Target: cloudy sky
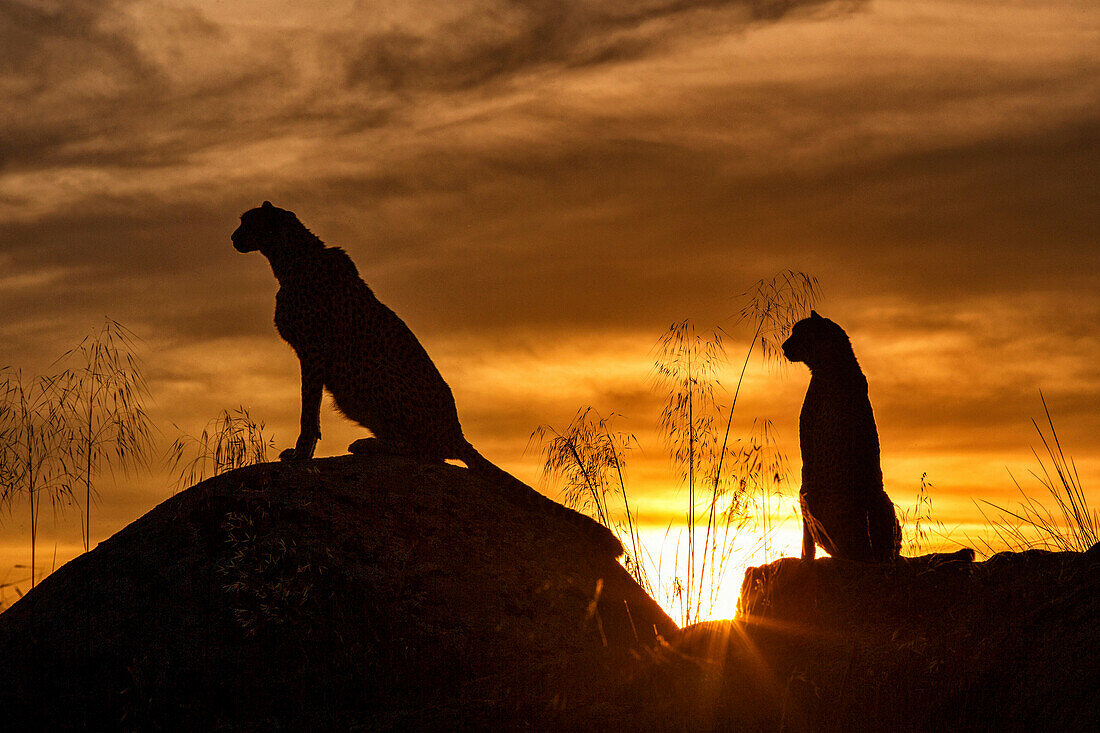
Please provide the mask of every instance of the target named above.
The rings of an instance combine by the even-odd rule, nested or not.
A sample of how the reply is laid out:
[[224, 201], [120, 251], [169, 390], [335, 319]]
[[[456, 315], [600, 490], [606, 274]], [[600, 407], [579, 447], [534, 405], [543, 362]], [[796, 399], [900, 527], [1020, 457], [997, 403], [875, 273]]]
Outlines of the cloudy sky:
[[[581, 404], [621, 414], [616, 426], [640, 435], [630, 471], [646, 520], [663, 527], [678, 496], [653, 428], [659, 403], [649, 379], [654, 344], [668, 324], [685, 318], [731, 331], [730, 353], [743, 353], [749, 337], [735, 326], [739, 293], [786, 267], [811, 273], [822, 282], [821, 312], [847, 328], [869, 380], [882, 440], [887, 489], [904, 506], [927, 471], [938, 512], [952, 525], [980, 520], [971, 498], [1012, 499], [1009, 473], [1026, 474], [1042, 389], [1087, 488], [1100, 480], [1100, 211], [1100, 11], [1093, 0], [398, 0], [308, 2], [279, 0], [0, 0], [0, 362], [35, 374], [110, 315], [140, 334], [156, 413], [167, 442], [178, 428], [196, 434], [220, 409], [245, 404], [287, 446], [296, 438], [298, 364], [271, 324], [275, 281], [262, 257], [237, 255], [228, 241], [240, 213], [266, 199], [294, 211], [320, 238], [346, 248], [375, 292], [413, 327], [454, 389], [468, 438], [488, 456], [533, 483], [539, 457], [526, 444], [537, 424], [564, 425]], [[772, 418], [797, 468], [797, 415], [808, 376], [804, 369], [752, 367], [738, 413]], [[168, 496], [172, 489], [163, 474], [105, 483], [96, 536], [106, 536]], [[326, 409], [320, 455], [340, 454], [362, 432]], [[25, 526], [17, 509], [0, 524], [0, 567], [20, 561]], [[58, 555], [71, 554], [76, 530], [63, 530]]]

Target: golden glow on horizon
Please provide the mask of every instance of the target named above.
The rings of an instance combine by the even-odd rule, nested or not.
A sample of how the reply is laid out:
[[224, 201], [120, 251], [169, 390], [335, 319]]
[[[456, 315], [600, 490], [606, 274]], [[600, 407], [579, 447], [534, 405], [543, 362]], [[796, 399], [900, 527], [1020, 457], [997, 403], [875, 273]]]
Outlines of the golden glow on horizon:
[[[680, 489], [653, 425], [658, 402], [647, 379], [652, 343], [640, 335], [610, 339], [596, 335], [537, 349], [493, 351], [486, 345], [462, 339], [461, 346], [438, 340], [441, 368], [457, 374], [456, 393], [475, 409], [460, 408], [466, 418], [468, 437], [507, 469], [553, 497], [557, 487], [538, 484], [540, 457], [534, 444], [523, 450], [536, 414], [557, 409], [560, 428], [572, 416], [569, 404], [632, 398], [613, 428], [637, 434], [641, 446], [627, 455], [626, 478], [633, 509], [638, 512], [649, 568], [659, 574], [654, 594], [675, 619], [683, 613], [669, 593], [672, 578], [683, 574], [686, 561], [683, 522], [684, 489]], [[199, 348], [153, 345], [151, 363], [157, 416], [180, 415], [188, 408], [205, 417], [236, 396], [252, 394], [250, 409], [265, 420], [280, 449], [296, 435], [297, 407], [296, 362], [290, 350], [273, 336], [248, 342], [228, 341]], [[902, 454], [890, 451], [893, 442], [884, 439], [884, 470], [888, 492], [902, 511], [911, 510], [922, 471], [929, 474], [934, 519], [941, 521], [947, 537], [932, 537], [923, 551], [951, 550], [958, 542], [983, 549], [981, 542], [992, 539], [975, 500], [983, 498], [1009, 507], [1019, 498], [1005, 468], [1009, 466], [1025, 485], [1033, 462], [1026, 442], [1013, 451], [947, 452], [940, 449]], [[792, 464], [786, 499], [772, 511], [775, 531], [766, 551], [750, 530], [741, 536], [730, 558], [709, 619], [731, 617], [746, 567], [799, 553], [801, 537], [793, 500], [798, 484], [797, 412], [807, 376], [794, 368], [784, 372], [754, 364], [734, 425], [734, 432], [751, 422], [751, 411], [775, 410], [781, 443]], [[102, 486], [106, 504], [99, 508], [103, 538], [172, 493], [168, 477], [158, 471], [152, 476], [127, 479], [124, 486]], [[364, 431], [326, 407], [319, 455], [341, 455], [348, 443]], [[58, 563], [67, 561], [79, 551], [72, 517], [44, 531], [56, 545]], [[27, 547], [17, 538], [0, 542], [0, 568], [26, 563]], [[486, 432], [485, 407], [504, 414], [525, 405], [502, 429]], [[1100, 462], [1087, 457], [1077, 462], [1085, 486], [1095, 485]], [[14, 512], [5, 523], [8, 539], [22, 535], [22, 513]], [[884, 436], [891, 432], [893, 418], [885, 410], [877, 416]], [[512, 386], [492, 399], [491, 388], [498, 381]], [[40, 545], [39, 557], [52, 558], [54, 547]], [[202, 425], [185, 423], [180, 427], [195, 434]], [[217, 391], [203, 388], [214, 377]]]

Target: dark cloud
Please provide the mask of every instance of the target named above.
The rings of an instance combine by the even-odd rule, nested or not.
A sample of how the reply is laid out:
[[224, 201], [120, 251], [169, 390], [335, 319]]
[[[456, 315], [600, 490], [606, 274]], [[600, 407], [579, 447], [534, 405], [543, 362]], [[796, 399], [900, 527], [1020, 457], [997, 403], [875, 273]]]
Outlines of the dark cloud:
[[114, 77], [116, 81], [121, 77], [142, 78], [152, 71], [130, 38], [124, 32], [105, 28], [105, 20], [120, 13], [133, 0], [67, 0], [54, 6], [10, 0], [0, 0], [0, 56], [9, 72], [8, 88], [14, 91], [14, 99], [24, 99], [67, 76], [87, 72], [95, 72]]
[[[708, 23], [706, 33], [737, 29], [757, 20], [773, 21], [793, 9], [829, 4], [821, 0], [795, 2], [695, 1], [564, 3], [549, 0], [414, 6], [386, 13], [370, 2], [341, 20], [342, 29], [288, 25], [256, 30], [214, 24], [199, 9], [127, 0], [65, 2], [57, 5], [1, 0], [0, 59], [11, 70], [0, 93], [8, 113], [0, 124], [0, 170], [32, 170], [51, 167], [116, 167], [140, 170], [182, 165], [202, 151], [297, 133], [311, 125], [319, 135], [336, 135], [383, 126], [405, 103], [406, 92], [468, 89], [534, 66], [571, 67], [640, 55], [657, 43], [700, 32], [700, 28], [671, 21], [707, 11], [726, 19]], [[386, 93], [343, 93], [344, 77]], [[314, 59], [327, 59], [320, 69]]]
[[[249, 184], [218, 203], [188, 204], [147, 196], [41, 222], [0, 224], [0, 237], [16, 271], [76, 266], [96, 274], [66, 285], [65, 307], [80, 305], [152, 321], [188, 337], [266, 332], [274, 283], [262, 260], [233, 253], [227, 239], [240, 212], [268, 198], [294, 210], [319, 236], [348, 249], [377, 293], [427, 333], [551, 327], [564, 323], [579, 329], [656, 329], [686, 315], [720, 320], [737, 311], [735, 297], [748, 283], [788, 266], [816, 273], [842, 308], [857, 308], [860, 298], [901, 297], [917, 308], [976, 295], [1068, 288], [1088, 303], [1100, 284], [1100, 252], [1092, 244], [1100, 223], [1086, 192], [1095, 189], [1100, 160], [1094, 125], [837, 165], [793, 176], [787, 171], [745, 174], [711, 153], [637, 141], [583, 143], [499, 151], [494, 158], [456, 154], [425, 163], [417, 158], [373, 176]], [[207, 318], [232, 313], [261, 315], [257, 318]], [[921, 312], [915, 330], [933, 326]]]
[[[1059, 288], [1088, 291], [1097, 285], [1100, 253], [1093, 245], [1100, 220], [1087, 192], [1096, 190], [1095, 171], [1100, 165], [1094, 124], [1081, 124], [1058, 130], [865, 159], [815, 169], [746, 174], [714, 153], [640, 142], [608, 144], [598, 140], [563, 147], [517, 150], [504, 160], [446, 159], [438, 173], [393, 171], [398, 181], [345, 178], [301, 200], [301, 212], [324, 209], [323, 200], [339, 200], [359, 211], [365, 229], [335, 229], [333, 234], [358, 256], [366, 274], [381, 270], [391, 292], [415, 303], [425, 281], [438, 280], [433, 297], [446, 299], [449, 324], [563, 321], [604, 325], [628, 318], [660, 323], [712, 303], [711, 310], [731, 308], [727, 300], [746, 283], [789, 265], [817, 273], [838, 292], [880, 296], [895, 293], [920, 304], [975, 294]], [[416, 203], [416, 219], [387, 217], [387, 192]]]
[[[793, 11], [824, 5], [841, 5], [827, 0], [601, 0], [495, 0], [472, 5], [439, 21], [426, 5], [424, 14], [412, 14], [404, 24], [392, 24], [384, 31], [367, 33], [348, 42], [354, 51], [346, 66], [351, 84], [377, 85], [392, 91], [468, 89], [543, 66], [576, 68], [637, 58], [656, 46], [674, 41], [685, 30], [715, 34], [736, 32], [755, 22], [779, 20]], [[362, 3], [360, 12], [371, 17], [378, 13], [374, 3]]]
[[291, 88], [292, 68], [288, 68], [278, 40], [232, 37], [195, 8], [123, 0], [66, 2], [55, 5], [0, 0], [0, 60], [11, 69], [0, 92], [7, 113], [0, 122], [0, 171], [21, 173], [62, 169], [154, 170], [183, 165], [210, 148], [257, 139], [261, 125], [267, 135], [305, 124], [310, 116], [305, 101], [295, 97], [282, 104], [271, 104]]
[[112, 86], [130, 86], [154, 72], [131, 41], [123, 33], [104, 30], [102, 19], [117, 12], [122, 3], [79, 0], [50, 8], [14, 0], [0, 0], [0, 61], [5, 69], [3, 96], [6, 114], [0, 125], [0, 171], [20, 161], [42, 161], [51, 152], [87, 134], [78, 125], [79, 112], [71, 106], [46, 113], [38, 107], [37, 101], [48, 96], [60, 101], [59, 89], [69, 89], [67, 103], [74, 105], [102, 94], [105, 79]]

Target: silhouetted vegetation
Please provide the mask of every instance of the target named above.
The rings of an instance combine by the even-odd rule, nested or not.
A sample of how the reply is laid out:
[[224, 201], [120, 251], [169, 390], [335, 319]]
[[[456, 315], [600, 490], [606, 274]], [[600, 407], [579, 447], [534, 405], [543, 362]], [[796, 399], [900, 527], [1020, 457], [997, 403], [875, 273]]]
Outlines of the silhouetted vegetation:
[[943, 523], [934, 518], [933, 503], [928, 491], [934, 487], [927, 479], [927, 473], [922, 473], [914, 505], [911, 508], [900, 512], [898, 517], [903, 531], [903, 555], [916, 556], [928, 549], [932, 537], [937, 535], [946, 539], [947, 533]]
[[144, 406], [149, 395], [135, 351], [136, 336], [119, 323], [107, 318], [98, 332], [84, 338], [78, 346], [62, 355], [52, 366], [57, 372], [26, 379], [19, 370], [6, 369], [0, 377], [0, 502], [10, 505], [20, 494], [27, 497], [31, 551], [31, 588], [36, 581], [40, 510], [44, 498], [55, 514], [73, 503], [82, 503], [82, 539], [85, 552], [90, 548], [91, 508], [96, 496], [95, 480], [104, 467], [127, 469], [146, 465], [151, 454], [153, 426]]
[[624, 545], [624, 565], [639, 584], [650, 596], [654, 594], [642, 543], [636, 510], [631, 510], [624, 472], [628, 452], [639, 443], [634, 435], [610, 430], [614, 415], [604, 418], [589, 405], [579, 409], [570, 424], [561, 432], [548, 425], [538, 426], [531, 438], [541, 444], [544, 457], [544, 476], [560, 482], [562, 496], [566, 505], [588, 513], [617, 534]]
[[35, 586], [37, 562], [36, 556], [40, 511], [44, 498], [55, 512], [73, 495], [62, 458], [72, 434], [66, 422], [63, 397], [57, 379], [50, 377], [25, 378], [18, 370], [6, 370], [0, 378], [0, 489], [0, 501], [8, 508], [21, 495], [26, 496], [29, 519], [31, 588]]
[[[25, 500], [31, 547], [30, 578], [3, 579], [0, 591], [10, 589], [21, 595], [19, 586], [27, 579], [33, 588], [37, 582], [43, 505], [50, 506], [55, 518], [74, 505], [79, 508], [81, 542], [87, 552], [92, 545], [92, 509], [99, 496], [98, 485], [103, 473], [149, 468], [153, 458], [157, 431], [146, 405], [152, 400], [138, 355], [139, 340], [130, 329], [109, 318], [96, 330], [50, 365], [53, 372], [28, 378], [18, 369], [0, 368], [0, 508], [11, 509]], [[274, 446], [273, 437], [264, 433], [264, 425], [241, 406], [212, 419], [196, 438], [185, 433], [174, 440], [166, 455], [167, 466], [175, 475], [180, 489], [220, 473], [266, 461]], [[0, 611], [9, 604], [0, 594]]]
[[74, 349], [66, 353], [59, 362], [76, 361], [75, 365], [66, 369], [57, 377], [59, 405], [66, 435], [59, 447], [66, 480], [83, 494], [82, 540], [85, 552], [90, 549], [92, 503], [95, 496], [94, 480], [104, 466], [125, 468], [147, 466], [152, 453], [154, 427], [146, 409], [149, 392], [142, 372], [141, 363], [135, 354], [136, 336], [118, 322], [108, 319], [98, 333], [87, 337]]
[[746, 578], [742, 618], [677, 628], [595, 541], [586, 540], [566, 518], [533, 508], [501, 505], [498, 489], [455, 466], [419, 464], [408, 457], [379, 455], [264, 464], [207, 481], [164, 502], [88, 555], [66, 566], [0, 618], [1, 700], [10, 729], [355, 730], [359, 729], [714, 730], [1092, 730], [1095, 690], [1089, 654], [1097, 640], [1097, 616], [1100, 554], [1035, 552], [974, 563], [969, 556], [931, 556], [892, 565], [786, 558], [753, 570]]
[[265, 424], [252, 418], [248, 409], [243, 406], [231, 410], [223, 410], [219, 416], [209, 421], [197, 438], [185, 433], [176, 439], [169, 448], [167, 456], [170, 471], [176, 476], [177, 489], [185, 488], [203, 480], [244, 466], [267, 462], [269, 450], [274, 450], [274, 435], [264, 435]]
[[[33, 588], [38, 578], [41, 510], [45, 501], [56, 517], [73, 504], [80, 508], [81, 536], [84, 552], [92, 547], [92, 508], [98, 497], [97, 483], [104, 471], [148, 468], [154, 453], [156, 429], [146, 407], [151, 398], [137, 351], [139, 340], [127, 327], [108, 318], [101, 327], [55, 361], [50, 374], [28, 378], [15, 368], [0, 369], [0, 507], [10, 509], [25, 498], [30, 542], [30, 583]], [[273, 438], [264, 435], [264, 424], [253, 419], [245, 407], [223, 413], [208, 424], [198, 438], [184, 434], [174, 441], [167, 456], [170, 469], [178, 474], [178, 485], [188, 486], [207, 477], [247, 465], [266, 461]], [[2, 584], [18, 591], [19, 579]]]
[[1042, 454], [1033, 446], [1032, 451], [1038, 466], [1028, 472], [1042, 487], [1052, 506], [1027, 493], [1014, 476], [1009, 472], [1021, 496], [1021, 502], [1015, 507], [1001, 506], [985, 500], [980, 501], [997, 513], [992, 517], [978, 505], [983, 516], [991, 527], [999, 549], [987, 541], [981, 541], [991, 554], [1002, 549], [1022, 550], [1036, 548], [1060, 551], [1086, 551], [1100, 541], [1100, 511], [1089, 506], [1074, 460], [1065, 454], [1044, 396], [1040, 393], [1049, 434], [1044, 433], [1043, 427], [1034, 418], [1032, 422], [1043, 446]]
[[[755, 283], [745, 294], [738, 324], [748, 323], [753, 331], [727, 407], [720, 399], [725, 392], [720, 378], [728, 364], [725, 343], [731, 337], [720, 329], [700, 334], [690, 320], [673, 323], [658, 342], [654, 371], [655, 386], [666, 396], [657, 424], [686, 494], [684, 513], [686, 556], [681, 574], [678, 541], [672, 578], [662, 586], [663, 551], [655, 560], [640, 542], [636, 502], [633, 510], [622, 472], [627, 448], [636, 443], [635, 437], [609, 431], [609, 423], [590, 407], [579, 409], [572, 423], [561, 431], [542, 425], [532, 436], [543, 443], [545, 475], [564, 481], [563, 498], [566, 504], [588, 512], [619, 534], [627, 548], [626, 566], [646, 591], [663, 597], [665, 607], [678, 609], [681, 624], [693, 623], [711, 613], [731, 556], [751, 525], [755, 530], [750, 551], [767, 547], [771, 531], [771, 502], [788, 479], [787, 459], [777, 448], [774, 428], [767, 419], [754, 419], [741, 437], [731, 439], [735, 409], [749, 361], [758, 347], [766, 362], [781, 354], [780, 345], [791, 325], [815, 305], [820, 287], [814, 277], [789, 270]], [[608, 496], [621, 500], [623, 520], [618, 520], [608, 503]]]

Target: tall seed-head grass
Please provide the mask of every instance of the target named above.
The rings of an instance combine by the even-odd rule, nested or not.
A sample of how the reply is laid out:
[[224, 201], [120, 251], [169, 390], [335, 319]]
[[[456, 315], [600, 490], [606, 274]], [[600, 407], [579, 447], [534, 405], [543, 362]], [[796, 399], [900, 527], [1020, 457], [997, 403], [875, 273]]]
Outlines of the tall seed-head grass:
[[935, 488], [927, 479], [927, 473], [922, 473], [915, 501], [913, 507], [901, 512], [899, 520], [903, 530], [903, 540], [904, 554], [908, 556], [918, 556], [929, 548], [929, 544], [933, 536], [947, 537], [948, 533], [943, 523], [934, 518], [932, 499], [928, 490]]
[[[694, 621], [702, 601], [704, 568], [696, 569], [697, 562], [705, 566], [718, 520], [718, 501], [725, 492], [722, 470], [726, 449], [725, 441], [718, 435], [716, 425], [722, 412], [716, 396], [720, 386], [719, 378], [726, 354], [720, 329], [699, 335], [691, 322], [685, 320], [671, 325], [658, 342], [658, 355], [654, 363], [655, 387], [667, 396], [656, 423], [687, 495], [684, 513], [687, 545], [685, 561], [686, 569], [682, 582], [673, 584], [673, 591], [686, 624]], [[697, 550], [696, 525], [702, 520], [707, 526], [701, 554]], [[703, 517], [699, 513], [699, 501], [705, 502]], [[709, 502], [704, 497], [703, 492], [709, 493]]]
[[[659, 355], [654, 367], [658, 387], [668, 395], [657, 425], [671, 448], [672, 458], [688, 491], [685, 521], [687, 528], [687, 571], [683, 582], [676, 587], [684, 599], [685, 622], [695, 621], [704, 608], [703, 587], [709, 570], [716, 572], [724, 561], [714, 555], [719, 544], [717, 533], [723, 532], [722, 547], [730, 525], [720, 525], [718, 507], [728, 491], [730, 443], [734, 415], [747, 367], [758, 344], [765, 362], [780, 363], [782, 341], [795, 322], [809, 314], [821, 294], [816, 277], [788, 269], [769, 278], [761, 279], [741, 295], [744, 301], [737, 324], [747, 323], [752, 331], [727, 410], [715, 398], [721, 385], [717, 377], [725, 363], [725, 333], [719, 329], [700, 337], [688, 320], [673, 324], [658, 343]], [[701, 558], [697, 560], [695, 525], [705, 524]], [[727, 416], [720, 438], [715, 429], [724, 410]], [[695, 516], [701, 488], [704, 517]], [[712, 572], [710, 586], [714, 588]]]
[[24, 378], [20, 371], [7, 368], [0, 375], [0, 490], [0, 505], [9, 510], [19, 494], [27, 496], [31, 556], [30, 565], [32, 589], [36, 581], [37, 558], [36, 554], [41, 503], [45, 498], [56, 515], [73, 497], [61, 456], [67, 441], [71, 439], [70, 426], [66, 424], [61, 384], [56, 377]]
[[126, 470], [147, 466], [153, 453], [154, 427], [146, 407], [150, 394], [142, 372], [142, 364], [136, 353], [138, 339], [130, 330], [108, 318], [98, 333], [85, 337], [78, 346], [64, 354], [57, 362], [76, 362], [58, 375], [60, 404], [68, 435], [61, 448], [60, 455], [68, 481], [83, 495], [82, 536], [85, 552], [90, 548], [91, 526], [91, 508], [96, 495], [94, 481], [104, 466]]
[[51, 367], [61, 370], [25, 381], [20, 371], [6, 368], [0, 372], [0, 502], [9, 506], [17, 494], [26, 494], [29, 504], [31, 555], [31, 584], [36, 583], [38, 523], [42, 498], [46, 498], [55, 512], [77, 501], [76, 491], [83, 495], [82, 536], [85, 552], [90, 548], [91, 507], [96, 494], [94, 481], [104, 465], [126, 468], [146, 464], [151, 453], [153, 426], [145, 407], [149, 394], [135, 350], [137, 338], [120, 323], [107, 318], [101, 329], [61, 356]]
[[808, 316], [811, 310], [815, 308], [821, 296], [820, 282], [814, 276], [788, 269], [780, 272], [770, 278], [761, 279], [743, 293], [743, 305], [739, 312], [738, 323], [748, 323], [755, 331], [745, 358], [751, 355], [754, 346], [759, 343], [766, 363], [784, 363], [781, 346], [795, 323]]
[[[766, 549], [771, 530], [771, 506], [789, 477], [786, 458], [777, 448], [774, 426], [767, 420], [753, 420], [740, 438], [732, 431], [734, 413], [748, 363], [758, 348], [766, 363], [781, 355], [780, 344], [794, 322], [807, 315], [820, 296], [817, 279], [788, 269], [756, 283], [744, 293], [738, 326], [746, 322], [752, 330], [728, 408], [721, 401], [725, 391], [720, 379], [727, 366], [726, 344], [735, 339], [721, 329], [699, 332], [690, 320], [673, 323], [657, 343], [653, 372], [654, 386], [665, 395], [657, 426], [686, 494], [684, 517], [687, 547], [683, 573], [677, 570], [667, 582], [662, 574], [663, 550], [655, 560], [638, 541], [636, 515], [627, 508], [626, 521], [633, 550], [627, 553], [627, 566], [647, 591], [665, 595], [665, 608], [676, 609], [683, 624], [695, 622], [712, 611], [728, 562], [748, 526], [757, 526], [756, 541]], [[534, 435], [546, 444], [544, 475], [565, 479], [564, 501], [571, 506], [588, 509], [598, 520], [615, 530], [613, 512], [605, 497], [615, 495], [629, 508], [629, 493], [621, 476], [613, 494], [605, 489], [612, 468], [620, 469], [626, 444], [616, 444], [602, 419], [590, 420], [591, 408], [583, 408], [562, 432], [543, 425]], [[680, 542], [675, 543], [674, 567], [680, 568]]]
[[724, 461], [724, 475], [711, 482], [712, 490], [703, 507], [706, 523], [701, 560], [693, 578], [686, 578], [682, 585], [685, 590], [692, 585], [695, 589], [694, 602], [685, 592], [683, 612], [685, 619], [702, 620], [714, 610], [735, 551], [748, 556], [762, 552], [765, 563], [771, 559], [771, 541], [776, 503], [782, 496], [790, 477], [788, 460], [778, 446], [776, 429], [770, 420], [759, 418], [754, 420], [744, 436], [737, 437], [727, 449]]
[[267, 462], [269, 450], [274, 450], [274, 436], [264, 435], [265, 423], [253, 419], [246, 407], [240, 406], [233, 410], [223, 410], [219, 416], [208, 422], [198, 437], [183, 433], [170, 446], [167, 456], [170, 472], [177, 476], [177, 489], [188, 487], [203, 480], [244, 466]]
[[754, 420], [746, 436], [737, 440], [733, 451], [731, 471], [737, 490], [738, 501], [735, 508], [756, 517], [757, 543], [750, 551], [761, 550], [764, 563], [776, 558], [772, 545], [772, 536], [775, 530], [775, 517], [791, 479], [790, 463], [786, 455], [780, 450], [778, 432], [770, 419], [760, 418]]
[[[1033, 445], [1032, 452], [1038, 465], [1028, 472], [1039, 483], [1050, 504], [1028, 494], [1010, 471], [1010, 476], [1021, 496], [1021, 502], [1015, 507], [1001, 506], [984, 500], [977, 506], [992, 529], [996, 544], [980, 540], [989, 555], [1001, 549], [1020, 550], [1038, 548], [1060, 551], [1086, 551], [1100, 541], [1100, 510], [1089, 506], [1075, 462], [1066, 456], [1044, 396], [1040, 391], [1049, 436], [1038, 421], [1031, 420], [1043, 446], [1042, 454]], [[980, 504], [996, 513], [991, 516]]]
[[543, 456], [542, 480], [560, 482], [562, 499], [567, 506], [586, 513], [614, 532], [624, 544], [624, 565], [639, 584], [650, 593], [651, 587], [644, 560], [636, 511], [631, 509], [625, 481], [625, 468], [629, 451], [638, 444], [634, 435], [612, 430], [614, 413], [605, 418], [589, 405], [579, 409], [565, 429], [560, 431], [548, 425], [541, 425], [531, 434], [531, 441], [538, 443]]

